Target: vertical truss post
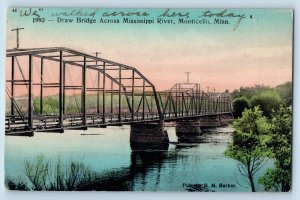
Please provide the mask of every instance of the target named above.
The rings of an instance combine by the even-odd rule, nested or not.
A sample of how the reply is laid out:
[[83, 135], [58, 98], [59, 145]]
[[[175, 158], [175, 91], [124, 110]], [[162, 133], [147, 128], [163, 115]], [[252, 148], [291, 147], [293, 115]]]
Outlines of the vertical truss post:
[[178, 87], [176, 83], [175, 97], [175, 116], [177, 117], [178, 103], [178, 99], [177, 94], [178, 96], [177, 91], [177, 87]]
[[66, 110], [66, 100], [65, 95], [66, 81], [66, 65], [64, 61], [63, 63], [63, 102], [62, 100], [63, 104], [63, 114], [65, 114]]
[[104, 61], [103, 66], [103, 81], [102, 79], [103, 83], [103, 94], [102, 105], [103, 103], [102, 107], [102, 111], [103, 109], [102, 114], [102, 122], [105, 123], [105, 113], [106, 115], [105, 111], [105, 107], [106, 101], [105, 102], [106, 98], [106, 82], [105, 84], [106, 77], [106, 64]]
[[10, 101], [11, 105], [11, 116], [14, 116], [14, 83], [15, 79], [14, 81], [15, 72], [14, 57], [13, 55], [12, 57], [12, 61], [11, 68], [12, 66], [11, 71], [11, 103]]
[[135, 111], [134, 106], [134, 86], [135, 80], [134, 82], [135, 78], [135, 74], [133, 69], [132, 72], [132, 88], [131, 99], [132, 97], [131, 101], [132, 99], [131, 105], [132, 109], [131, 110], [131, 118], [133, 122], [134, 119], [134, 115]]
[[176, 118], [177, 116], [177, 91], [175, 91], [175, 101], [176, 102], [172, 101], [174, 113]]
[[198, 88], [198, 103], [197, 110], [198, 114], [201, 114], [201, 109], [202, 101], [201, 88], [199, 83]]
[[118, 113], [118, 118], [119, 122], [121, 122], [121, 118], [122, 104], [122, 98], [121, 100], [122, 94], [122, 90], [121, 83], [122, 79], [121, 74], [122, 76], [121, 69], [122, 71], [121, 66], [119, 66], [119, 88], [118, 97], [119, 95], [118, 102], [119, 100], [118, 104], [119, 102]]
[[[196, 114], [194, 112], [195, 103], [197, 103], [195, 101], [196, 97], [195, 99], [196, 92], [195, 94], [194, 89], [192, 89], [192, 96], [190, 98], [190, 106], [188, 106], [189, 110], [188, 109], [187, 114], [191, 113], [191, 115], [192, 115]], [[188, 95], [187, 98], [188, 99], [189, 99]]]
[[81, 110], [83, 119], [82, 120], [83, 126], [86, 126], [86, 56], [84, 56], [84, 59], [82, 69], [82, 91], [81, 106]]
[[145, 117], [145, 80], [143, 80], [143, 92], [142, 96], [143, 94], [142, 99], [143, 99], [142, 102], [142, 118], [144, 121]]
[[62, 129], [63, 126], [63, 86], [64, 88], [63, 81], [63, 53], [64, 52], [60, 51], [60, 59], [59, 63], [60, 61], [59, 68], [59, 124]]
[[219, 112], [219, 108], [220, 100], [219, 98], [216, 98], [215, 105], [215, 112]]
[[198, 84], [196, 84], [196, 90], [195, 99], [195, 103], [194, 108], [196, 116], [198, 113], [199, 98], [198, 97], [199, 93], [198, 95]]
[[[100, 70], [98, 70], [97, 73], [97, 114], [101, 113], [100, 112]], [[97, 66], [97, 61], [96, 64]]]
[[33, 82], [32, 75], [33, 77], [32, 60], [32, 56], [30, 53], [29, 58], [29, 80], [28, 97], [28, 123], [29, 129], [33, 130], [33, 107], [32, 88]]
[[44, 58], [42, 56], [41, 61], [41, 69], [40, 74], [41, 72], [40, 77], [40, 113], [42, 116], [43, 112], [43, 86], [44, 82], [43, 80], [44, 68], [44, 64], [43, 66], [44, 62]]
[[113, 97], [114, 99], [113, 94], [113, 80], [111, 80], [111, 90], [110, 95], [111, 93], [110, 104], [110, 112], [112, 116], [113, 113]]
[[203, 107], [202, 103], [203, 101], [203, 91], [202, 93], [200, 88], [199, 99], [200, 99], [199, 106], [199, 115], [201, 115]]
[[223, 104], [224, 108], [223, 106], [224, 111], [223, 109], [224, 113], [226, 110], [225, 97], [223, 97]]
[[164, 119], [164, 117], [160, 107], [159, 101], [155, 87], [152, 85], [154, 95], [155, 99], [155, 101], [157, 108], [159, 119], [162, 120]]
[[167, 94], [169, 95], [168, 99], [169, 98], [168, 106], [169, 112], [169, 118], [171, 115], [171, 103], [173, 100], [171, 94], [172, 93]]
[[[153, 99], [151, 94], [150, 108], [150, 112], [153, 113]], [[161, 100], [161, 95], [160, 98]], [[163, 104], [162, 105], [163, 107]]]
[[183, 117], [184, 114], [184, 92], [182, 92], [181, 95], [182, 96], [181, 99], [181, 113]]

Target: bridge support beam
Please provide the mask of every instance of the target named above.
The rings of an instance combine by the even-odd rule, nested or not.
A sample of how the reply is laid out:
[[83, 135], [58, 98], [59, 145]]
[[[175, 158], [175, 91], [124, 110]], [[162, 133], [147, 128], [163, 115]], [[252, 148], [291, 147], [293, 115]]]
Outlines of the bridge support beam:
[[200, 121], [197, 119], [195, 120], [186, 120], [176, 121], [176, 134], [179, 139], [187, 139], [199, 136], [202, 134], [201, 125]]
[[161, 121], [157, 123], [156, 122], [150, 123], [141, 123], [131, 124], [130, 137], [130, 143], [132, 150], [141, 150], [154, 149], [167, 150], [169, 145], [169, 140], [167, 132], [164, 128], [164, 124], [163, 121]]

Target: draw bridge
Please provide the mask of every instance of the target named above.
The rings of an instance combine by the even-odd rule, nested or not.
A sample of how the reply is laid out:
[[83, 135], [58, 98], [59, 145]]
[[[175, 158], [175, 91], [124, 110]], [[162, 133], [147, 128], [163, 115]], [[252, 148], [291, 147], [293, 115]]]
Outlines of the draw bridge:
[[85, 130], [89, 127], [97, 127], [104, 128], [108, 126], [119, 126], [127, 124], [131, 126], [130, 140], [132, 145], [165, 144], [169, 142], [167, 133], [164, 129], [164, 123], [169, 122], [175, 123], [177, 136], [183, 138], [201, 134], [201, 127], [212, 127], [226, 125], [232, 118], [232, 112], [231, 99], [227, 93], [204, 92], [198, 83], [177, 83], [169, 90], [157, 91], [154, 85], [136, 68], [67, 48], [57, 47], [50, 48], [16, 49], [7, 50], [6, 75], [6, 103], [5, 134], [17, 136], [33, 136], [35, 132], [62, 132], [66, 129], [78, 129]]

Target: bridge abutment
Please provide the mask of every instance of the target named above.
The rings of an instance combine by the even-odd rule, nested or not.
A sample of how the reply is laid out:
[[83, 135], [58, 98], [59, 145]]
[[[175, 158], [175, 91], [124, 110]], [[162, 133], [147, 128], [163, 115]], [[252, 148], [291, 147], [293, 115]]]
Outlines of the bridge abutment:
[[145, 123], [141, 123], [131, 124], [130, 137], [130, 143], [132, 150], [139, 150], [156, 149], [160, 149], [167, 150], [169, 145], [169, 140], [167, 132], [164, 128], [164, 124], [162, 120], [161, 122]]
[[201, 125], [200, 121], [197, 119], [195, 120], [186, 120], [176, 121], [176, 133], [177, 137], [182, 139], [187, 138], [196, 137], [202, 134]]

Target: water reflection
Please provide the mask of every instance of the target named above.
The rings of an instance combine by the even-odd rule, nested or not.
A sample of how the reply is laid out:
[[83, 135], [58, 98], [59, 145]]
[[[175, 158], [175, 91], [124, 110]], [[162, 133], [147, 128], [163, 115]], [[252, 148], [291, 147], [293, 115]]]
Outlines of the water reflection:
[[[140, 190], [142, 191], [147, 190], [147, 176], [151, 175], [152, 179], [154, 180], [152, 184], [154, 190], [162, 190], [159, 187], [161, 180], [162, 169], [165, 168], [165, 164], [173, 164], [173, 168], [177, 167], [176, 163], [180, 161], [183, 162], [187, 161], [189, 155], [179, 154], [180, 150], [186, 150], [197, 147], [200, 143], [208, 142], [204, 139], [206, 136], [196, 137], [193, 139], [195, 140], [181, 141], [171, 143], [175, 146], [174, 150], [150, 150], [153, 146], [147, 150], [133, 150], [130, 155], [130, 166], [110, 171], [105, 173], [100, 177], [99, 177], [98, 181], [90, 185], [86, 185], [80, 189], [84, 190], [121, 191], [127, 191]], [[188, 184], [185, 190], [190, 191], [196, 191], [195, 186], [188, 187]], [[210, 191], [206, 188], [201, 188], [200, 186], [200, 191]], [[134, 186], [137, 184], [137, 187]]]
[[[215, 129], [191, 140], [178, 140], [174, 128], [169, 128], [168, 133], [171, 142], [165, 150], [150, 150], [142, 151], [136, 150], [132, 151], [129, 142], [129, 127], [122, 129], [113, 128], [101, 130], [101, 135], [81, 135], [71, 132], [67, 134], [55, 135], [48, 134], [38, 135], [31, 139], [25, 138], [6, 138], [6, 153], [5, 164], [6, 176], [14, 176], [12, 177], [24, 176], [24, 161], [33, 157], [38, 154], [43, 154], [46, 158], [50, 160], [54, 158], [59, 154], [63, 157], [66, 163], [73, 160], [84, 160], [84, 163], [97, 173], [97, 177], [96, 181], [83, 183], [77, 190], [123, 191], [192, 191], [194, 187], [198, 184], [203, 191], [208, 191], [210, 188], [203, 189], [201, 184], [225, 183], [236, 184], [237, 180], [241, 183], [245, 179], [240, 176], [236, 167], [236, 161], [225, 157], [224, 153], [231, 138], [230, 129], [226, 128]], [[249, 187], [243, 188], [237, 185], [237, 188], [217, 188], [216, 191], [247, 191]], [[85, 133], [99, 134], [99, 129], [92, 129]], [[193, 188], [188, 188], [189, 183]]]

